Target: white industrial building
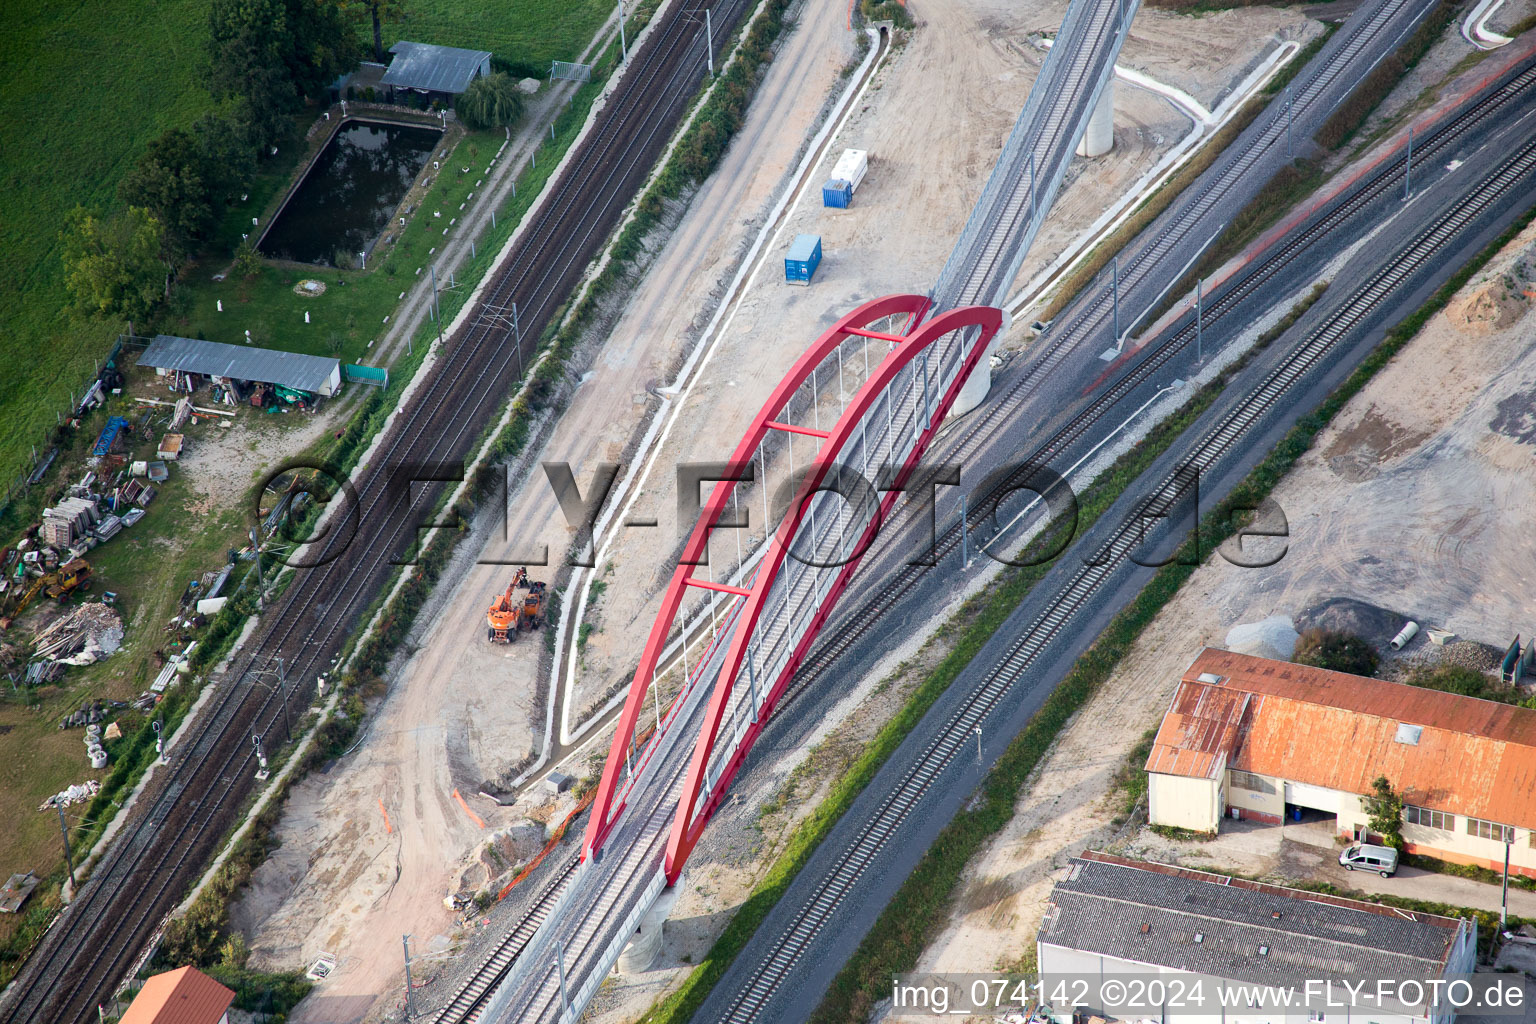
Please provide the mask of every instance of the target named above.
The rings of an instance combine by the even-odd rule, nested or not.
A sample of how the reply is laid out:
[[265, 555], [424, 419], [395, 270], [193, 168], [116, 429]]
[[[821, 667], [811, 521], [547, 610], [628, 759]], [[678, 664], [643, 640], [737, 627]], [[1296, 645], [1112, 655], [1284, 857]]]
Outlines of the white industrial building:
[[1384, 776], [1406, 804], [1402, 831], [1408, 852], [1502, 871], [1507, 851], [1511, 872], [1536, 877], [1536, 711], [1507, 704], [1215, 649], [1205, 649], [1186, 670], [1160, 726], [1147, 762], [1150, 822], [1214, 833], [1224, 817], [1279, 823], [1288, 817], [1334, 816], [1333, 830], [1351, 837], [1365, 830], [1369, 816], [1362, 803], [1377, 777]]
[[[1413, 979], [1425, 982], [1473, 972], [1476, 955], [1476, 927], [1471, 920], [1400, 911], [1381, 905], [1090, 851], [1071, 860], [1065, 877], [1055, 885], [1037, 938], [1038, 967], [1046, 994], [1061, 982], [1072, 992], [1078, 980], [1182, 980], [1188, 993], [1200, 978], [1207, 1001], [1200, 1008], [1164, 1006], [1134, 1014], [1133, 1019], [1171, 1024], [1188, 1022], [1245, 1024], [1447, 1024], [1456, 1016], [1449, 1006], [1427, 1000], [1418, 1005], [1382, 1004], [1353, 1008], [1303, 1003], [1308, 992], [1318, 992], [1317, 980]], [[1076, 1006], [1080, 1015], [1127, 1016], [1106, 1007]], [[1056, 1021], [1072, 1021], [1074, 1007], [1050, 1007]], [[1234, 1005], [1224, 1007], [1217, 986], [1223, 986]], [[1299, 993], [1283, 1007], [1285, 991]]]

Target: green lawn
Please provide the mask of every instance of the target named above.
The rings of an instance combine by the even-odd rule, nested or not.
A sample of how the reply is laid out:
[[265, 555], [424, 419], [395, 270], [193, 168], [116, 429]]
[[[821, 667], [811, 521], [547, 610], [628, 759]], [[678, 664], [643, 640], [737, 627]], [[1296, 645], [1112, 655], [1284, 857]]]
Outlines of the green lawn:
[[406, 17], [383, 25], [382, 40], [386, 49], [401, 39], [490, 51], [500, 57], [526, 60], [547, 67], [550, 60], [574, 61], [584, 51], [604, 19], [616, 8], [613, 0], [506, 0], [493, 4], [472, 4], [462, 0], [403, 0]]
[[[9, 109], [27, 113], [0, 128], [0, 173], [7, 188], [0, 198], [0, 259], [15, 285], [0, 292], [0, 488], [29, 462], [30, 450], [107, 349], [120, 324], [76, 324], [65, 314], [56, 225], [76, 202], [108, 208], [119, 178], [148, 139], [170, 126], [188, 123], [210, 105], [192, 70], [202, 51], [206, 4], [180, 0], [138, 7], [136, 19], [124, 19], [97, 0], [66, 10], [29, 10], [15, 18], [24, 26], [0, 59], [0, 94]], [[96, 572], [91, 592], [115, 591], [128, 628], [123, 651], [93, 666], [71, 669], [61, 682], [21, 698], [0, 682], [0, 820], [12, 825], [0, 839], [0, 875], [31, 869], [57, 883], [62, 865], [56, 815], [35, 810], [41, 800], [71, 783], [109, 774], [90, 770], [79, 730], [59, 731], [56, 721], [88, 698], [128, 699], [145, 689], [157, 670], [156, 650], [176, 651], [175, 639], [162, 631], [187, 581], [221, 565], [226, 550], [243, 545], [244, 503], [232, 508], [230, 495], [200, 493], [195, 481], [176, 468], [141, 522], [87, 555]], [[227, 259], [209, 256], [190, 268], [174, 309], [158, 324], [134, 326], [238, 343], [248, 326], [259, 343], [309, 352], [329, 352], [338, 333], [346, 360], [371, 362], [365, 349], [436, 246], [502, 140], [498, 133], [465, 135], [405, 232], [363, 272], [271, 265], [250, 281], [212, 281]], [[538, 61], [575, 57], [609, 11], [608, 3], [518, 0], [470, 17], [467, 0], [438, 0], [415, 8], [408, 38], [486, 47], [502, 55]], [[519, 174], [518, 195], [498, 210], [498, 227], [466, 269], [478, 278], [513, 229], [580, 126], [601, 85], [582, 88], [556, 121], [557, 142], [544, 147], [551, 158]], [[38, 511], [83, 470], [79, 462], [109, 414], [137, 417], [128, 398], [115, 398], [108, 409], [94, 411], [68, 441], [48, 482], [24, 493], [6, 518], [13, 525], [34, 521]], [[30, 916], [0, 918], [0, 984], [16, 966], [7, 947], [42, 928], [58, 890], [47, 884], [35, 894]], [[267, 210], [291, 181], [302, 154], [293, 146], [265, 166], [250, 190], [249, 207]], [[253, 444], [300, 425], [297, 417], [263, 417], [241, 410]], [[228, 251], [247, 211], [231, 210], [213, 248]], [[325, 295], [301, 300], [291, 286], [307, 276], [328, 284]], [[15, 623], [7, 638], [22, 639], [46, 607]], [[188, 428], [190, 445], [223, 428], [206, 423]], [[444, 295], [444, 314], [456, 313], [469, 289]], [[137, 457], [158, 438], [158, 429], [134, 443]], [[83, 67], [92, 73], [88, 92], [73, 88]], [[130, 389], [144, 391], [129, 354]], [[144, 716], [134, 713], [124, 723], [130, 737]], [[73, 828], [84, 828], [81, 805], [71, 809]]]
[[[92, 770], [84, 755], [83, 729], [59, 730], [56, 722], [88, 699], [131, 699], [147, 689], [160, 667], [155, 651], [178, 652], [178, 640], [163, 631], [187, 582], [224, 563], [226, 550], [242, 546], [244, 533], [241, 510], [217, 507], [173, 464], [170, 479], [160, 487], [143, 520], [85, 555], [94, 570], [88, 591], [91, 601], [112, 590], [127, 628], [122, 650], [91, 666], [67, 668], [58, 684], [40, 688], [22, 700], [0, 678], [0, 751], [0, 819], [10, 824], [0, 835], [0, 875], [29, 870], [44, 878], [63, 865], [56, 812], [38, 812], [37, 805], [50, 794], [89, 778], [104, 779], [111, 769]], [[90, 415], [64, 455], [71, 480], [83, 471], [82, 459], [108, 415], [123, 415], [136, 423], [142, 409], [124, 396]], [[25, 642], [35, 625], [59, 613], [51, 601], [41, 600], [3, 634], [6, 642]], [[257, 443], [270, 431], [293, 428], [292, 417], [265, 417], [242, 410]], [[133, 442], [132, 458], [151, 458], [160, 433], [159, 425]], [[225, 428], [206, 422], [183, 430], [191, 446]], [[19, 919], [0, 917], [0, 943], [8, 939]], [[127, 736], [144, 718], [134, 711], [119, 721]], [[85, 803], [69, 809], [71, 827], [81, 825]], [[111, 755], [124, 740], [107, 743]]]
[[203, 49], [205, 5], [187, 0], [149, 1], [135, 7], [135, 17], [122, 17], [122, 7], [97, 0], [73, 5], [22, 0], [6, 18], [8, 43], [0, 52], [0, 107], [9, 113], [0, 129], [0, 274], [8, 284], [0, 290], [0, 433], [0, 481], [8, 485], [58, 409], [66, 407], [69, 387], [81, 385], [117, 329], [115, 325], [75, 325], [62, 311], [64, 300], [58, 233], [64, 217], [76, 204], [103, 206], [112, 201], [118, 181], [150, 138], [173, 125], [189, 123], [212, 104], [196, 80], [195, 64]]
[[[162, 325], [169, 333], [234, 344], [243, 342], [248, 328], [255, 344], [322, 355], [336, 355], [348, 362], [374, 362], [366, 346], [385, 332], [384, 315], [393, 315], [400, 294], [414, 285], [419, 267], [422, 280], [428, 277], [432, 252], [466, 225], [459, 207], [476, 188], [505, 136], [501, 133], [473, 133], [463, 137], [396, 241], [378, 248], [365, 271], [270, 263], [253, 279], [212, 280], [215, 274], [228, 268], [226, 261], [206, 261], [188, 272], [182, 284], [181, 312]], [[321, 280], [327, 287], [322, 296], [308, 297], [294, 293], [294, 286], [303, 279]]]
[[[0, 127], [0, 272], [6, 282], [0, 301], [0, 489], [21, 471], [70, 392], [86, 379], [123, 324], [76, 323], [66, 314], [58, 235], [64, 217], [77, 203], [105, 209], [113, 203], [117, 183], [150, 139], [170, 127], [187, 125], [213, 104], [197, 77], [206, 39], [207, 0], [144, 0], [126, 18], [121, 5], [92, 0], [63, 5], [24, 0], [7, 17], [7, 44], [0, 53], [0, 106], [10, 114]], [[607, 0], [507, 0], [487, 7], [464, 0], [403, 0], [409, 18], [384, 30], [386, 47], [399, 38], [488, 49], [500, 56], [545, 64], [551, 59], [574, 59], [613, 7]], [[325, 341], [300, 335], [292, 340], [296, 348], [320, 352]], [[284, 344], [286, 326], [272, 313], [270, 344]], [[269, 191], [287, 183], [286, 172], [267, 181]], [[365, 344], [366, 325], [347, 329]], [[260, 307], [259, 288], [253, 288], [249, 304]], [[270, 193], [253, 190], [252, 203]]]

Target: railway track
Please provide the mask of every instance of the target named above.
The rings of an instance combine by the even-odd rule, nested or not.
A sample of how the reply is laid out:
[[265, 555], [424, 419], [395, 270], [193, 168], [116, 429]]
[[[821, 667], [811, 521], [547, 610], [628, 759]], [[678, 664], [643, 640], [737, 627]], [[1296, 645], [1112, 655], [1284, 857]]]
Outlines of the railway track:
[[[1383, 162], [1280, 243], [1206, 297], [1201, 318], [1204, 330], [1219, 325], [1313, 248], [1386, 193], [1401, 186], [1407, 156], [1399, 155]], [[1069, 420], [968, 509], [966, 531], [975, 544], [1004, 496], [1030, 482], [1043, 467], [1049, 467], [1067, 453], [1126, 398], [1158, 376], [1194, 342], [1196, 333], [1192, 318], [1186, 317], [1129, 370], [1093, 398], [1083, 412]], [[932, 556], [920, 565], [905, 564], [870, 597], [832, 627], [802, 665], [788, 696], [792, 697], [817, 681], [846, 653], [865, 638], [883, 616], [918, 585], [931, 569], [961, 545], [962, 530], [958, 520], [935, 538]], [[1414, 142], [1414, 164], [1430, 161], [1463, 139], [1467, 132], [1536, 93], [1536, 64], [1536, 60], [1512, 72], [1505, 83], [1492, 87], [1461, 112]], [[1035, 389], [1046, 370], [1036, 367], [1016, 378], [998, 402], [992, 403], [945, 449], [943, 462], [963, 464], [993, 443], [1016, 407]], [[1055, 350], [1045, 360], [1053, 365], [1060, 360]]]
[[1352, 332], [1375, 315], [1410, 278], [1440, 256], [1479, 216], [1531, 177], [1536, 168], [1536, 139], [1531, 139], [1434, 220], [1360, 286], [1324, 324], [1309, 333], [1293, 351], [1193, 446], [1189, 458], [1159, 483], [1077, 570], [948, 717], [815, 888], [814, 896], [795, 913], [747, 981], [739, 986], [722, 1019], [730, 1024], [758, 1021], [769, 1001], [800, 965], [816, 936], [840, 910], [856, 883], [908, 820], [941, 774], [959, 761], [965, 761], [973, 735], [1009, 695], [1052, 642], [1063, 635], [1078, 613], [1145, 542], [1145, 523], [1174, 509], [1201, 476], [1211, 474], [1297, 385], [1307, 378]]
[[[981, 246], [973, 246], [961, 263], [975, 270], [962, 279], [960, 286], [967, 294], [983, 287], [982, 283], [996, 276], [1010, 249], [1001, 239], [1017, 235], [1026, 221], [1036, 213], [1040, 198], [1032, 174], [1021, 181], [1016, 174], [1011, 186], [992, 196], [991, 201], [978, 204], [978, 214], [972, 217], [993, 225], [993, 232]], [[495, 953], [464, 982], [447, 1007], [434, 1019], [441, 1024], [478, 1020], [489, 994], [510, 974], [513, 963], [528, 941], [519, 934], [530, 917], [526, 916], [496, 948]], [[1089, 415], [1079, 418], [1076, 432], [1063, 432], [1053, 441], [1063, 449], [1084, 433], [1143, 379], [1162, 366], [1160, 361], [1156, 366], [1142, 369], [1129, 380], [1096, 403]], [[1045, 139], [1058, 145], [1068, 123], [1068, 114], [1075, 108], [1068, 98], [1058, 93], [1045, 121], [1045, 131], [1026, 136], [1036, 144]], [[1102, 48], [1105, 32], [1118, 31], [1124, 15], [1115, 3], [1104, 3], [1095, 8], [1085, 33], [1095, 40], [1094, 45]], [[804, 668], [797, 677], [796, 689], [802, 689], [873, 624], [872, 619], [855, 635], [844, 633], [839, 646], [828, 651], [809, 673]], [[1378, 38], [1379, 33], [1366, 33], [1364, 39], [1356, 38], [1354, 47], [1341, 45], [1333, 57], [1334, 76], [1327, 80], [1330, 84], [1345, 64]], [[547, 909], [563, 898], [564, 889], [559, 892], [547, 891], [538, 897], [528, 915], [549, 913]], [[1076, 60], [1065, 63], [1081, 90], [1091, 62], [1079, 53]], [[541, 970], [543, 985], [535, 985], [542, 999], [552, 998], [553, 964]], [[1242, 297], [1234, 296], [1212, 310], [1211, 317], [1226, 316]], [[989, 437], [974, 423], [969, 430], [971, 446], [978, 447]], [[957, 527], [944, 539], [947, 548], [959, 543], [959, 531]], [[920, 570], [903, 582], [902, 592], [914, 585], [921, 574]], [[1247, 173], [1251, 168], [1251, 162], [1245, 162], [1233, 174]], [[1261, 286], [1263, 281], [1255, 277], [1250, 285], [1250, 292]], [[1205, 195], [1224, 195], [1227, 190], [1207, 189]], [[1071, 48], [1064, 46], [1052, 50], [1066, 55]], [[993, 178], [1007, 183], [1007, 174], [1000, 178], [995, 174]], [[530, 994], [525, 983], [520, 990], [525, 995]], [[965, 250], [965, 246], [957, 246], [957, 255]], [[1272, 273], [1279, 264], [1270, 264]], [[568, 869], [575, 871], [573, 859]], [[571, 966], [568, 958], [564, 970]], [[1171, 350], [1163, 361], [1173, 355]]]
[[[328, 670], [348, 632], [392, 571], [391, 558], [416, 538], [416, 518], [432, 507], [441, 488], [412, 493], [399, 468], [460, 460], [508, 395], [550, 317], [568, 295], [650, 168], [704, 73], [701, 26], [675, 7], [636, 52], [592, 130], [526, 222], [513, 257], [496, 278], [472, 319], [448, 341], [439, 363], [407, 405], [398, 410], [358, 489], [349, 531], [333, 528], [318, 545], [317, 567], [300, 572], [213, 695], [193, 734], [171, 751], [172, 764], [145, 796], [146, 809], [132, 817], [72, 903], [53, 924], [21, 973], [0, 1000], [0, 1020], [45, 1024], [86, 1021], [112, 992], [137, 953], [201, 867], [251, 789], [255, 751], [250, 737], [277, 735], [285, 697], [306, 705], [316, 676]], [[727, 39], [746, 0], [715, 0], [715, 42]], [[288, 695], [254, 684], [282, 656], [294, 685]], [[499, 312], [517, 301], [524, 333], [518, 346]]]
[[518, 956], [568, 891], [570, 883], [580, 864], [580, 855], [573, 855], [558, 868], [554, 876], [542, 889], [511, 930], [499, 941], [476, 969], [460, 986], [447, 1003], [430, 1018], [433, 1024], [478, 1024], [481, 1011], [494, 989], [506, 976]]
[[1057, 45], [1052, 47], [1018, 122], [1026, 131], [1014, 130], [934, 287], [935, 313], [973, 304], [1002, 306], [1005, 294], [1053, 201], [1073, 155], [1077, 129], [1084, 126], [1106, 82], [1112, 77], [1114, 64], [1139, 0], [1101, 0], [1092, 4], [1073, 4], [1064, 20]]

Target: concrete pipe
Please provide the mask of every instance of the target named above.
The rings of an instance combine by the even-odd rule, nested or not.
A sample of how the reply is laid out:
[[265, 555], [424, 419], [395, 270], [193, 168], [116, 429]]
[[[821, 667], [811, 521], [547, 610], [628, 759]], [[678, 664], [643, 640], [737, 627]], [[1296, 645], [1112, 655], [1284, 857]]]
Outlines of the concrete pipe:
[[1410, 619], [1390, 642], [1391, 649], [1395, 651], [1402, 649], [1419, 632], [1419, 625]]

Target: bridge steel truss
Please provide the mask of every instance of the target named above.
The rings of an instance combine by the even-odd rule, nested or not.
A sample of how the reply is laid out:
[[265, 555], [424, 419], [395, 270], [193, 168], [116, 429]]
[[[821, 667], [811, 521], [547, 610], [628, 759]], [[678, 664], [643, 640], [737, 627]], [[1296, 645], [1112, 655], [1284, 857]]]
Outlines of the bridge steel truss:
[[[686, 650], [685, 606], [692, 590], [705, 592], [714, 635], [683, 684], [682, 693], [663, 727], [691, 728], [700, 715], [681, 711], [697, 702], [699, 685], [712, 686], [680, 793], [663, 866], [668, 885], [675, 882], [710, 816], [719, 804], [800, 663], [856, 571], [862, 557], [1003, 321], [1001, 309], [966, 305], [923, 320], [932, 308], [928, 297], [907, 294], [870, 300], [842, 317], [802, 355], [755, 416], [708, 500], [684, 547], [635, 672], [597, 791], [583, 846], [583, 858], [592, 859], [612, 832], [660, 734], [638, 750], [635, 735], [673, 633], [683, 629]], [[742, 561], [742, 572], [757, 557], [746, 587], [717, 582], [709, 565], [710, 540], [715, 531], [742, 528], [743, 504], [761, 505], [768, 523], [769, 473], [780, 468], [780, 493], [794, 495], [760, 551]], [[883, 343], [889, 347], [827, 430], [819, 428], [819, 388], [833, 377], [842, 389], [846, 350], [861, 347], [867, 366], [869, 350]], [[796, 436], [820, 440], [814, 459], [798, 472], [792, 463]], [[788, 473], [769, 449], [788, 456]]]

